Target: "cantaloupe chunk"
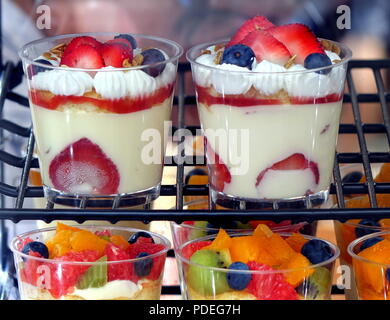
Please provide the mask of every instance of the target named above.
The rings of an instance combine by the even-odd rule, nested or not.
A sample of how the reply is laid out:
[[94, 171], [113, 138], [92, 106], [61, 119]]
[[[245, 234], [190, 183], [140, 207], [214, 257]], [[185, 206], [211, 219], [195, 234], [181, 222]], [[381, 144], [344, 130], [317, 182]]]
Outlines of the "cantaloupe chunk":
[[298, 233], [294, 233], [286, 239], [286, 241], [292, 249], [296, 252], [300, 253], [302, 248], [305, 243], [309, 241], [308, 239], [307, 239], [302, 235]]
[[106, 246], [109, 242], [103, 239], [102, 239], [90, 231], [84, 230], [78, 232], [74, 232], [71, 237], [70, 242], [71, 246], [74, 251], [93, 250], [97, 251], [101, 257], [104, 254]]
[[296, 287], [302, 283], [304, 279], [308, 277], [313, 274], [315, 270], [312, 268], [308, 268], [311, 264], [309, 260], [306, 257], [299, 253], [295, 252], [288, 261], [284, 262], [279, 268], [281, 270], [285, 270], [303, 268], [300, 270], [284, 272], [283, 274], [287, 282], [291, 284], [292, 286]]
[[232, 239], [226, 231], [222, 229], [220, 229], [216, 237], [210, 245], [204, 248], [204, 249], [217, 250], [230, 249], [230, 247], [232, 243]]
[[81, 229], [76, 227], [70, 226], [69, 225], [58, 222], [56, 226], [56, 232], [59, 232], [63, 230], [69, 230], [74, 232], [83, 230]]

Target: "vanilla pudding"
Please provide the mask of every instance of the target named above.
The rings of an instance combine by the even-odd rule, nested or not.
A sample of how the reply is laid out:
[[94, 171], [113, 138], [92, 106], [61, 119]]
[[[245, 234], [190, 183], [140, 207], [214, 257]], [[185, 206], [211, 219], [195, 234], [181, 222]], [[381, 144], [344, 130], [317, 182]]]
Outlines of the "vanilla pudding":
[[[276, 26], [264, 17], [257, 16], [245, 22], [228, 42], [200, 45], [192, 48], [186, 56], [191, 63], [193, 77], [196, 87], [198, 111], [205, 140], [207, 161], [210, 174], [210, 184], [213, 202], [229, 207], [228, 200], [242, 200], [253, 203], [258, 202], [301, 200], [308, 197], [316, 203], [326, 200], [331, 181], [343, 96], [346, 66], [351, 54], [348, 49], [330, 41], [317, 39], [307, 26], [296, 24]], [[224, 200], [220, 204], [218, 198]]]

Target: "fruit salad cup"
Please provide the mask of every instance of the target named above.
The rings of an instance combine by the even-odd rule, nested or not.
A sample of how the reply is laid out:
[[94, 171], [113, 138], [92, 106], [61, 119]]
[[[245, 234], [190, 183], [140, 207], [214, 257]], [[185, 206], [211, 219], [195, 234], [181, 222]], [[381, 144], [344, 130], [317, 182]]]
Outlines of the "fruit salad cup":
[[351, 255], [355, 277], [356, 284], [359, 298], [365, 300], [390, 300], [390, 231], [385, 231], [366, 235], [352, 242], [348, 247], [348, 253]]
[[160, 38], [140, 35], [101, 33], [65, 35], [38, 40], [25, 45], [20, 51], [28, 81], [30, 105], [41, 173], [46, 196], [55, 203], [71, 203], [81, 198], [95, 199], [121, 197], [121, 205], [129, 206], [146, 203], [158, 197], [162, 175], [164, 155], [168, 131], [165, 124], [170, 118], [178, 60], [182, 53], [182, 48], [174, 42]]
[[298, 24], [276, 26], [263, 17], [256, 17], [247, 21], [230, 40], [198, 45], [188, 51], [187, 57], [191, 64], [197, 95], [198, 111], [205, 139], [205, 148], [210, 177], [211, 194], [214, 202], [226, 206], [240, 207], [240, 203], [245, 202], [247, 207], [277, 206], [282, 207], [307, 206], [308, 200], [313, 205], [322, 204], [327, 198], [331, 178], [342, 103], [347, 63], [351, 57], [351, 51], [342, 45], [328, 40], [318, 40], [306, 25]]
[[170, 246], [169, 241], [160, 235], [136, 229], [116, 227], [91, 226], [73, 227], [58, 223], [56, 228], [47, 228], [29, 232], [16, 237], [12, 241], [11, 246], [14, 256], [18, 279], [19, 289], [21, 298], [27, 300], [151, 300], [159, 299], [166, 254]]
[[303, 236], [299, 234], [281, 234], [273, 233], [266, 225], [259, 225], [253, 233], [238, 233], [230, 236], [225, 230], [221, 229], [218, 234], [190, 241], [182, 244], [176, 252], [182, 281], [182, 290], [184, 298], [196, 300], [269, 300], [329, 299], [332, 285], [332, 274], [335, 261], [339, 253], [338, 248], [329, 242], [308, 236]]

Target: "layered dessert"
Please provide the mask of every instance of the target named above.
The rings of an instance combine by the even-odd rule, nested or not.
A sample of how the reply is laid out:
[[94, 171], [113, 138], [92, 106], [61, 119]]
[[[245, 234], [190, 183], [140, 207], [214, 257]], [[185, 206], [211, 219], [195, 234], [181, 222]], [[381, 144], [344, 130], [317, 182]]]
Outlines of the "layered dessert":
[[[162, 168], [167, 132], [164, 132], [164, 121], [168, 121], [170, 117], [177, 63], [180, 50], [167, 52], [157, 46], [164, 43], [148, 41], [148, 47], [140, 47], [138, 42], [143, 42], [142, 37], [136, 38], [128, 34], [120, 34], [101, 42], [94, 37], [85, 35], [72, 38], [46, 39], [40, 41], [49, 44], [57, 44], [30, 63], [25, 62], [28, 76], [30, 103], [42, 178], [45, 186], [61, 193], [95, 195], [99, 196], [121, 194], [131, 194], [154, 188], [161, 183]], [[28, 44], [22, 55], [31, 56]], [[31, 47], [37, 46], [37, 52], [42, 46], [32, 43]]]
[[[18, 276], [20, 294], [22, 299], [29, 300], [152, 300], [159, 299], [161, 290], [161, 284], [167, 250], [169, 249], [169, 243], [166, 239], [151, 233], [134, 229], [114, 227], [110, 228], [98, 227], [85, 227], [79, 228], [58, 223], [56, 229], [42, 229], [16, 238], [12, 244]], [[126, 232], [129, 238], [125, 237]]]
[[354, 271], [358, 294], [359, 298], [365, 300], [390, 300], [390, 231], [370, 234], [358, 239], [350, 244], [348, 251], [352, 257]]
[[265, 18], [259, 16], [245, 22], [228, 42], [217, 43], [194, 47], [188, 54], [193, 70], [193, 77], [196, 85], [199, 114], [204, 134], [212, 190], [220, 195], [246, 200], [279, 199], [291, 199], [313, 195], [321, 195], [328, 190], [331, 181], [335, 147], [342, 103], [346, 66], [351, 53], [334, 42], [318, 39], [307, 26], [300, 24], [276, 26]]
[[274, 233], [265, 225], [261, 224], [251, 233], [230, 235], [222, 228], [212, 242], [210, 237], [203, 238], [183, 244], [177, 252], [185, 283], [187, 298], [197, 300], [277, 300], [328, 299], [330, 295], [332, 269], [339, 252], [336, 247], [325, 241], [296, 233], [292, 234], [282, 234]]

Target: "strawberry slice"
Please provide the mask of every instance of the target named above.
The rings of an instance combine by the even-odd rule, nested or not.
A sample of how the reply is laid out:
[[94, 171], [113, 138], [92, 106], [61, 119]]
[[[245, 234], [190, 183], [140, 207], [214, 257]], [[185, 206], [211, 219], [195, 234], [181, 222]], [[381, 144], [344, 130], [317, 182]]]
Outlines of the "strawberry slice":
[[277, 64], [284, 65], [288, 62], [291, 57], [291, 55], [289, 51], [284, 44], [279, 41], [266, 31], [260, 30], [255, 30], [247, 35], [240, 43], [249, 46], [254, 52], [256, 56], [256, 60], [259, 62], [263, 60], [266, 60]]
[[130, 41], [124, 38], [115, 38], [115, 39], [107, 41], [106, 44], [118, 43], [124, 45], [125, 45], [131, 48], [132, 50], [132, 45]]
[[99, 69], [104, 67], [103, 59], [97, 49], [89, 45], [82, 44], [73, 50], [65, 52], [61, 60], [60, 65], [65, 65], [69, 67], [77, 68], [90, 69]]
[[87, 45], [99, 50], [102, 44], [102, 43], [98, 41], [94, 38], [89, 36], [80, 36], [82, 37], [77, 37], [73, 38], [71, 42], [67, 45], [65, 50], [64, 53], [66, 53], [72, 51], [76, 49], [80, 46], [83, 45]]
[[254, 295], [260, 300], [298, 300], [299, 297], [293, 286], [290, 285], [285, 279], [282, 273], [273, 273], [274, 269], [269, 266], [252, 261], [247, 264], [250, 270], [256, 270], [261, 272], [259, 273], [254, 273], [248, 285], [247, 289], [250, 293]]
[[120, 179], [117, 167], [103, 152], [99, 146], [93, 143], [88, 138], [83, 138], [68, 146], [50, 162], [49, 175], [54, 187], [65, 192], [78, 193], [88, 193], [106, 195], [117, 193]]
[[218, 154], [217, 155], [209, 145], [205, 137], [205, 145], [208, 164], [210, 172], [210, 185], [213, 186], [216, 191], [223, 192], [226, 182], [228, 185], [231, 181], [231, 175], [227, 167], [220, 158]]
[[305, 58], [309, 55], [313, 53], [318, 53], [325, 54], [323, 47], [309, 27], [303, 24], [297, 24], [290, 24], [271, 28], [266, 30], [269, 33], [286, 46], [292, 55], [296, 55], [296, 63], [303, 65]]
[[270, 167], [262, 171], [257, 178], [256, 183], [256, 188], [260, 184], [268, 170], [278, 170], [282, 171], [293, 170], [304, 170], [309, 168], [312, 172], [315, 178], [315, 183], [318, 184], [319, 182], [319, 171], [317, 163], [307, 160], [303, 154], [299, 153], [295, 153], [285, 159], [275, 163]]
[[262, 16], [255, 16], [255, 17], [246, 21], [238, 30], [233, 36], [230, 41], [226, 46], [227, 47], [240, 43], [248, 34], [256, 30], [266, 30], [266, 29], [274, 27], [274, 24], [272, 23], [266, 18]]
[[131, 46], [126, 45], [115, 40], [111, 40], [102, 45], [101, 50], [100, 48], [100, 53], [104, 61], [105, 66], [110, 66], [114, 67], [119, 68], [123, 67], [123, 62], [127, 59], [132, 62], [133, 56], [133, 52]]

